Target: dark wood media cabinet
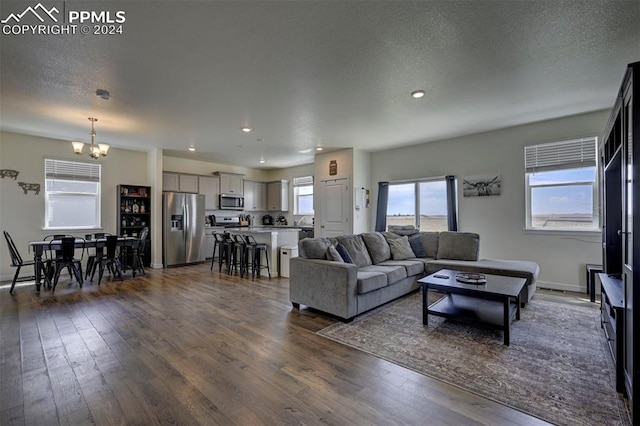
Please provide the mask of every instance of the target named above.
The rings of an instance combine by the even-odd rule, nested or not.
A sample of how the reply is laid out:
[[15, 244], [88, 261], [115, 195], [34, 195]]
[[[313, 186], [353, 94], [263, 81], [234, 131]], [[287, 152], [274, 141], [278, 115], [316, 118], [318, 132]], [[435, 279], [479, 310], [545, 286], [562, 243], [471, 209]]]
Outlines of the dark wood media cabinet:
[[614, 362], [616, 374], [616, 391], [625, 393], [623, 363], [624, 319], [623, 294], [622, 281], [618, 278], [603, 273], [597, 274], [601, 284], [601, 325], [607, 339], [608, 346]]

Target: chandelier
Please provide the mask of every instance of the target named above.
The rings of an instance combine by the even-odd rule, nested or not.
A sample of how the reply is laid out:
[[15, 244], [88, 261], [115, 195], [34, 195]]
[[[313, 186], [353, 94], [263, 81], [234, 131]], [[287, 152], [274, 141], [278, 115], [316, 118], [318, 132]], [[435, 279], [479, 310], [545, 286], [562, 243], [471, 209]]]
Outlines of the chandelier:
[[[96, 159], [102, 156], [107, 156], [108, 151], [110, 147], [108, 144], [100, 143], [96, 145], [95, 140], [96, 133], [94, 127], [94, 123], [99, 119], [92, 117], [87, 118], [91, 121], [91, 143], [88, 154], [91, 158]], [[84, 142], [72, 142], [73, 149], [76, 154], [82, 154], [83, 152]]]

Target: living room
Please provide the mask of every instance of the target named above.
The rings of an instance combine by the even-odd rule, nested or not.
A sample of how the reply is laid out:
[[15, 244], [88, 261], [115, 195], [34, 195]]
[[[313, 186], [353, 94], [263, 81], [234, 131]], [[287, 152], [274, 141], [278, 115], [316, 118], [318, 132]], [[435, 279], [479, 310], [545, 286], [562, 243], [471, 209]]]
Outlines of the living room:
[[[600, 26], [593, 31], [606, 41], [599, 43], [588, 37], [585, 42], [577, 29], [566, 41], [555, 44], [548, 54], [553, 60], [544, 57], [544, 50], [537, 50], [534, 59], [549, 65], [557, 61], [564, 74], [562, 83], [549, 83], [548, 87], [543, 86], [544, 77], [520, 82], [528, 91], [510, 92], [518, 84], [509, 80], [517, 80], [525, 74], [522, 69], [526, 61], [519, 59], [511, 63], [510, 53], [496, 59], [496, 49], [490, 50], [486, 58], [477, 52], [467, 52], [483, 72], [478, 84], [469, 74], [450, 74], [458, 76], [444, 88], [432, 89], [437, 101], [430, 101], [428, 88], [426, 99], [412, 99], [408, 94], [418, 86], [399, 86], [385, 79], [382, 83], [392, 86], [389, 98], [402, 98], [393, 109], [392, 120], [382, 119], [380, 114], [364, 114], [365, 106], [349, 104], [345, 109], [361, 112], [372, 128], [361, 127], [355, 130], [344, 124], [335, 113], [329, 114], [323, 109], [323, 113], [311, 118], [294, 109], [287, 112], [306, 125], [297, 129], [290, 119], [261, 118], [256, 120], [250, 141], [232, 133], [239, 133], [238, 106], [232, 92], [224, 92], [225, 102], [217, 102], [215, 108], [197, 96], [197, 88], [191, 87], [184, 91], [177, 87], [164, 88], [160, 83], [171, 80], [164, 77], [158, 80], [150, 78], [151, 84], [147, 85], [140, 80], [154, 74], [152, 67], [137, 63], [136, 67], [144, 68], [144, 72], [135, 74], [135, 81], [122, 85], [114, 81], [125, 77], [116, 73], [108, 78], [94, 78], [100, 67], [107, 69], [112, 66], [104, 57], [115, 60], [116, 56], [106, 54], [99, 60], [99, 38], [91, 47], [97, 54], [85, 57], [88, 62], [95, 61], [88, 75], [79, 76], [81, 89], [75, 89], [74, 78], [64, 79], [58, 63], [35, 60], [25, 53], [19, 53], [22, 43], [7, 40], [14, 35], [3, 35], [2, 58], [2, 122], [0, 128], [0, 168], [20, 171], [18, 180], [6, 178], [0, 180], [0, 229], [10, 230], [26, 259], [32, 254], [27, 251], [29, 241], [38, 240], [49, 232], [42, 226], [45, 208], [44, 185], [40, 194], [26, 193], [16, 186], [18, 182], [43, 183], [44, 158], [76, 160], [80, 158], [72, 152], [70, 142], [78, 139], [88, 142], [87, 116], [95, 115], [101, 119], [96, 123], [98, 139], [112, 144], [107, 157], [98, 160], [102, 167], [101, 212], [103, 230], [116, 230], [117, 185], [126, 183], [153, 187], [156, 211], [161, 211], [162, 175], [164, 171], [205, 175], [217, 170], [244, 175], [246, 179], [264, 182], [313, 175], [317, 178], [329, 178], [329, 161], [338, 159], [338, 175], [350, 175], [354, 187], [370, 189], [370, 205], [353, 213], [353, 233], [373, 231], [376, 216], [377, 182], [395, 182], [453, 175], [461, 182], [464, 177], [491, 174], [501, 174], [501, 195], [491, 197], [463, 197], [459, 186], [458, 207], [458, 230], [480, 234], [480, 258], [531, 260], [540, 265], [539, 287], [578, 293], [586, 297], [585, 264], [602, 264], [602, 240], [600, 232], [545, 232], [526, 230], [526, 197], [524, 155], [524, 146], [594, 136], [601, 139], [627, 63], [638, 60], [638, 29], [630, 25], [640, 13], [637, 7], [621, 2], [603, 2], [615, 5], [616, 11], [610, 14], [602, 4], [592, 18], [572, 18], [575, 12], [564, 8], [556, 12], [568, 22], [580, 22], [574, 26], [584, 28], [583, 22], [620, 22], [620, 32], [607, 38], [603, 34], [608, 32]], [[63, 290], [57, 299], [45, 292], [38, 298], [29, 287], [19, 287], [17, 298], [21, 314], [29, 318], [36, 317], [43, 305], [67, 302], [73, 304], [101, 299], [101, 290], [108, 297], [130, 297], [139, 302], [137, 291], [153, 293], [157, 287], [172, 281], [177, 286], [171, 291], [180, 306], [179, 313], [196, 322], [198, 317], [189, 313], [188, 304], [178, 290], [186, 290], [181, 273], [193, 281], [198, 295], [209, 300], [213, 294], [223, 299], [208, 307], [192, 300], [198, 310], [211, 309], [225, 319], [226, 337], [237, 338], [232, 345], [242, 353], [242, 346], [258, 332], [277, 334], [264, 345], [277, 342], [290, 351], [288, 361], [302, 372], [305, 368], [300, 360], [294, 360], [297, 345], [319, 345], [321, 353], [340, 365], [339, 369], [353, 370], [357, 376], [381, 368], [366, 385], [361, 376], [356, 380], [366, 391], [348, 403], [340, 404], [336, 397], [325, 395], [318, 404], [308, 410], [318, 417], [299, 415], [298, 420], [313, 422], [320, 419], [324, 410], [330, 411], [331, 403], [337, 403], [339, 414], [329, 418], [336, 423], [347, 423], [365, 419], [372, 423], [390, 419], [381, 413], [387, 408], [409, 423], [431, 412], [428, 408], [421, 406], [426, 400], [413, 396], [407, 406], [403, 405], [414, 417], [400, 413], [401, 409], [391, 407], [396, 401], [383, 398], [375, 388], [388, 386], [396, 392], [399, 380], [424, 392], [442, 392], [444, 396], [439, 397], [439, 423], [446, 424], [456, 421], [464, 424], [472, 421], [497, 424], [504, 422], [526, 424], [533, 420], [513, 410], [508, 410], [488, 400], [466, 393], [461, 397], [458, 389], [441, 389], [438, 384], [425, 385], [420, 375], [379, 359], [328, 344], [319, 344], [317, 340], [302, 333], [293, 337], [291, 341], [283, 341], [278, 334], [286, 330], [320, 329], [332, 322], [330, 318], [316, 312], [293, 313], [286, 297], [287, 279], [276, 279], [271, 283], [265, 281], [256, 283], [259, 294], [269, 300], [265, 307], [247, 300], [232, 308], [232, 298], [251, 298], [251, 291], [233, 288], [238, 284], [233, 278], [215, 276], [215, 288], [206, 290], [205, 286], [211, 281], [208, 267], [195, 270], [188, 268], [173, 270], [150, 270], [148, 278], [141, 278], [140, 284], [130, 283], [106, 283], [99, 289], [86, 287], [81, 290], [74, 286]], [[186, 126], [174, 131], [160, 120], [145, 120], [151, 113], [145, 112], [139, 115], [121, 112], [130, 99], [150, 97], [156, 102], [162, 103], [162, 97], [155, 97], [166, 88], [168, 92], [165, 99], [170, 99], [186, 109], [191, 98], [199, 109], [209, 108], [213, 115], [220, 114], [226, 103], [237, 115], [231, 130], [221, 130], [221, 137], [212, 142], [205, 135], [213, 131], [208, 125], [189, 134], [187, 127], [197, 128], [211, 118], [206, 114], [197, 115], [193, 120], [180, 116]], [[238, 157], [248, 157], [247, 151], [259, 151], [254, 145], [261, 137], [258, 133], [272, 122], [282, 122], [282, 128], [272, 129], [269, 154], [295, 150], [291, 164], [283, 166], [258, 165], [256, 157], [253, 166], [244, 160], [236, 162], [223, 160], [228, 153], [238, 148]], [[314, 383], [286, 381], [269, 386], [290, 386], [299, 392], [323, 392], [324, 380], [331, 382], [331, 392], [342, 385], [329, 377], [335, 373], [322, 363], [322, 356], [316, 356], [310, 361], [323, 377]], [[307, 96], [325, 99], [329, 105], [337, 104], [335, 95], [347, 86], [358, 87], [357, 75], [364, 70], [347, 60], [349, 48], [336, 53], [335, 62], [346, 61], [358, 71], [329, 90], [325, 87]], [[219, 423], [233, 422], [247, 424], [256, 422], [271, 423], [256, 415], [257, 410], [246, 409], [243, 405], [229, 399], [224, 402], [234, 408], [218, 419]], [[26, 323], [14, 317], [17, 308], [10, 306], [10, 296], [3, 290], [3, 325], [2, 332], [19, 340], [11, 326], [27, 327]], [[592, 80], [575, 78], [572, 69], [580, 65], [588, 67], [590, 62], [608, 64], [592, 74], [607, 74], [598, 88], [590, 86]], [[13, 79], [20, 70], [37, 69], [38, 88], [26, 95]], [[162, 265], [162, 230], [159, 223], [152, 222], [150, 230], [153, 242], [151, 263], [159, 269]], [[262, 79], [253, 73], [247, 79], [268, 86], [282, 81], [267, 78], [273, 74], [273, 60], [259, 55], [266, 64]], [[27, 412], [25, 398], [20, 405], [0, 405], [1, 420], [11, 418], [17, 406], [22, 407], [23, 419], [35, 419], [35, 411]], [[322, 138], [309, 137], [316, 120], [329, 128], [332, 120], [340, 124], [338, 131]], [[322, 80], [324, 73], [333, 75], [317, 57], [302, 56], [314, 65], [303, 69]], [[246, 334], [239, 339], [227, 318], [240, 322], [244, 321], [240, 308], [254, 312], [249, 315], [251, 324], [241, 331]], [[492, 91], [501, 92], [503, 98], [485, 108], [495, 110], [493, 116], [487, 116], [478, 99]], [[13, 273], [7, 251], [3, 248], [0, 252], [0, 280], [10, 279]], [[261, 395], [260, 410], [271, 413], [273, 419], [290, 422], [295, 416], [283, 418], [280, 413], [268, 409], [269, 399]], [[194, 364], [180, 373], [185, 377], [194, 378], [199, 370], [194, 366], [203, 354], [193, 350]], [[154, 401], [153, 395], [143, 395], [144, 391], [127, 381], [126, 387], [135, 393], [135, 400]], [[508, 68], [511, 72], [504, 80], [485, 78], [494, 69]], [[251, 346], [250, 353], [241, 360], [244, 364], [260, 359], [260, 347]], [[65, 46], [50, 39], [34, 50], [43, 51], [48, 46], [57, 53]], [[534, 101], [539, 102], [541, 97], [554, 98], [553, 104], [531, 102], [525, 95], [537, 91], [543, 93]], [[101, 87], [111, 88], [112, 100], [96, 99], [95, 90]], [[299, 155], [300, 150], [314, 148], [318, 141], [323, 142], [325, 153]], [[305, 142], [289, 144], [286, 149], [273, 140], [286, 139], [288, 134], [295, 134], [292, 139], [299, 138]], [[368, 417], [367, 408], [357, 411], [357, 417], [347, 414], [350, 409], [363, 403], [376, 413]], [[149, 414], [151, 422], [169, 418], [177, 412], [184, 414], [182, 407], [174, 412], [167, 410], [157, 418]], [[396, 45], [390, 46], [381, 41], [378, 46], [381, 51], [391, 50], [390, 57], [402, 49]], [[131, 8], [130, 25], [142, 16], [142, 7]], [[516, 105], [533, 103], [525, 117], [515, 110]], [[456, 409], [445, 401], [457, 398], [464, 400], [464, 408]], [[151, 309], [145, 313], [150, 316], [158, 314], [172, 319], [171, 308], [154, 313]], [[271, 332], [266, 325], [258, 325], [267, 319], [276, 328], [285, 323], [287, 328]], [[452, 26], [445, 28], [452, 39], [458, 34], [452, 19], [445, 21]], [[152, 47], [140, 54], [142, 63], [145, 56], [156, 56], [158, 46]], [[459, 108], [451, 112], [449, 104], [444, 102], [447, 90], [451, 90], [452, 104]], [[193, 140], [198, 150], [190, 158], [185, 148]], [[229, 379], [222, 370], [224, 363], [220, 354], [219, 364], [212, 363], [217, 372]], [[32, 368], [19, 379], [22, 386], [38, 368]], [[385, 138], [397, 142], [395, 146], [372, 145]], [[415, 11], [412, 5], [404, 11], [398, 10], [399, 16], [408, 16]], [[150, 357], [149, 367], [164, 368], [157, 359]], [[392, 121], [404, 112], [412, 118], [396, 123]], [[162, 132], [170, 134], [171, 143], [155, 143], [154, 139], [165, 141]], [[223, 338], [207, 339], [207, 345], [222, 344]], [[137, 84], [141, 90], [127, 93], [112, 88], [130, 89]], [[413, 111], [418, 102], [431, 102], [427, 108], [419, 106], [419, 113]], [[466, 103], [465, 92], [473, 100], [472, 107], [459, 107]], [[514, 43], [523, 43], [518, 49], [526, 50], [523, 39], [528, 38], [520, 35]], [[69, 415], [81, 410], [73, 410], [59, 415], [60, 423]], [[273, 98], [267, 101], [256, 100], [265, 111]], [[301, 356], [312, 357], [314, 351], [306, 347]], [[338, 393], [342, 398], [349, 399], [352, 389]], [[112, 308], [105, 304], [100, 315], [107, 316]], [[91, 411], [94, 421], [99, 418], [95, 412], [108, 409], [100, 407]], [[132, 320], [134, 308], [127, 306], [127, 319]], [[49, 85], [47, 73], [55, 75], [56, 83]], [[99, 323], [100, 319], [84, 311], [83, 315]], [[215, 328], [215, 321], [206, 316], [206, 325]], [[165, 11], [156, 17], [166, 22], [169, 18]], [[196, 338], [186, 343], [192, 349], [198, 345]], [[108, 383], [112, 391], [119, 386], [114, 379]], [[580, 10], [588, 15], [589, 6], [585, 2]], [[240, 73], [251, 64], [243, 63], [236, 72]], [[440, 121], [445, 114], [455, 117], [449, 121]], [[448, 13], [455, 5], [442, 3]], [[149, 403], [151, 412], [162, 404]], [[164, 66], [178, 73], [168, 60]], [[136, 330], [136, 339], [144, 335], [144, 330]], [[171, 333], [181, 333], [181, 327], [171, 328]], [[539, 35], [544, 39], [540, 44], [551, 41], [547, 35]], [[198, 333], [207, 334], [206, 327], [197, 328]], [[356, 121], [360, 116], [354, 112], [349, 120]], [[579, 47], [572, 51], [570, 44], [580, 42]], [[486, 404], [484, 409], [473, 408], [474, 404]], [[570, 56], [567, 63], [561, 62], [562, 55]], [[177, 362], [167, 351], [165, 359]], [[31, 40], [27, 47], [35, 47], [39, 43]], [[563, 97], [562, 85], [566, 85], [567, 97]], [[460, 117], [460, 125], [456, 128], [455, 115]], [[7, 17], [5, 6], [3, 2], [2, 18]], [[531, 2], [531, 10], [522, 5], [529, 13], [536, 10]], [[73, 96], [64, 93], [71, 88], [75, 91]], [[56, 404], [64, 399], [61, 395], [56, 395]], [[130, 47], [118, 46], [128, 54]], [[460, 412], [473, 411], [467, 418]], [[373, 123], [381, 123], [385, 129], [377, 128]], [[211, 69], [215, 68], [213, 61], [206, 64]], [[80, 371], [73, 371], [72, 375], [82, 376]], [[236, 395], [259, 396], [240, 392]], [[182, 85], [189, 76], [181, 76]], [[142, 142], [145, 132], [148, 146]], [[44, 375], [56, 377], [50, 370]], [[196, 417], [199, 422], [208, 423], [205, 419]], [[544, 14], [539, 5], [540, 21]], [[289, 221], [293, 222], [293, 214], [288, 214]], [[40, 327], [47, 320], [39, 319]], [[153, 380], [151, 373], [144, 380]], [[450, 42], [440, 40], [444, 47]], [[226, 115], [216, 126], [228, 119]], [[4, 375], [8, 368], [6, 364], [2, 370]], [[370, 397], [374, 402], [362, 402]], [[422, 83], [427, 84], [430, 78], [425, 78]], [[566, 34], [559, 30], [559, 38]], [[415, 130], [409, 125], [413, 119]], [[269, 349], [269, 356], [277, 356]], [[313, 404], [301, 397], [305, 404]], [[366, 366], [354, 367], [359, 362]], [[122, 408], [126, 405], [119, 397]], [[258, 116], [252, 108], [253, 118]], [[281, 51], [273, 56], [280, 58]], [[19, 370], [20, 365], [10, 364]], [[443, 16], [446, 10], [438, 10]], [[185, 46], [189, 41], [181, 39]], [[329, 355], [333, 351], [341, 355]], [[221, 396], [209, 388], [212, 394]], [[122, 418], [132, 420], [126, 414]], [[414, 37], [409, 30], [408, 38]], [[276, 94], [281, 97], [285, 90]], [[225, 305], [230, 312], [224, 313]], [[215, 98], [210, 91], [207, 96]], [[243, 144], [245, 148], [241, 150], [238, 146]], [[372, 146], [367, 147], [368, 138]], [[187, 324], [183, 319], [180, 326]], [[195, 57], [192, 63], [199, 63]], [[465, 63], [471, 68], [471, 61]], [[502, 90], [502, 83], [508, 88]], [[373, 103], [368, 97], [366, 103]], [[117, 322], [117, 316], [110, 318]], [[207, 404], [201, 400], [202, 407]], [[397, 71], [390, 72], [395, 76]], [[76, 103], [79, 98], [85, 99]]]

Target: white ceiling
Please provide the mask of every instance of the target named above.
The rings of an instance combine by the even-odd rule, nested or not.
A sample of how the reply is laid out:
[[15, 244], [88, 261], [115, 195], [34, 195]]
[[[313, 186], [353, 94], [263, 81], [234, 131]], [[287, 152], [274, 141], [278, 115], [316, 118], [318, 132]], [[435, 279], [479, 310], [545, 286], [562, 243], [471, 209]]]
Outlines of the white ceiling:
[[[125, 11], [124, 35], [2, 35], [0, 45], [0, 126], [1, 130], [69, 140], [89, 141], [89, 116], [97, 117], [97, 139], [116, 147], [145, 150], [161, 147], [171, 155], [254, 168], [277, 168], [312, 162], [313, 154], [301, 154], [297, 151], [318, 146], [329, 148], [353, 147], [371, 151], [431, 141], [611, 107], [627, 63], [640, 60], [640, 1], [550, 1], [299, 1], [186, 2], [182, 1], [74, 2], [45, 2], [62, 10]], [[38, 3], [1, 1], [0, 19]], [[112, 99], [105, 101], [94, 95], [97, 88], [109, 90]], [[408, 95], [413, 89], [426, 89], [426, 96], [418, 101]], [[239, 130], [245, 124], [255, 129], [247, 135]], [[194, 153], [185, 150], [191, 143], [198, 150]]]

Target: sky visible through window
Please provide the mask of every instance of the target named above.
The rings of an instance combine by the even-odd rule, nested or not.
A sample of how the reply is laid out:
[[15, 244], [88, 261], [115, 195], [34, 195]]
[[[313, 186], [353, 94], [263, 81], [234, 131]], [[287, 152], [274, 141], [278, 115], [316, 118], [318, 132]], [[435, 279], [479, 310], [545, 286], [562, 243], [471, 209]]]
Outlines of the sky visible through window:
[[[421, 182], [419, 186], [420, 206], [420, 211], [421, 215], [443, 215], [447, 215], [446, 185], [444, 181], [436, 182]], [[387, 214], [388, 216], [397, 215], [411, 215], [415, 214], [415, 188], [414, 183], [390, 185]]]
[[[529, 175], [529, 181], [532, 188], [531, 199], [532, 215], [563, 214], [593, 214], [593, 187], [589, 185], [580, 185], [576, 182], [595, 182], [596, 172], [595, 166], [586, 168], [572, 169], [533, 173]], [[567, 184], [576, 183], [575, 185], [563, 186], [534, 187], [540, 185]]]

